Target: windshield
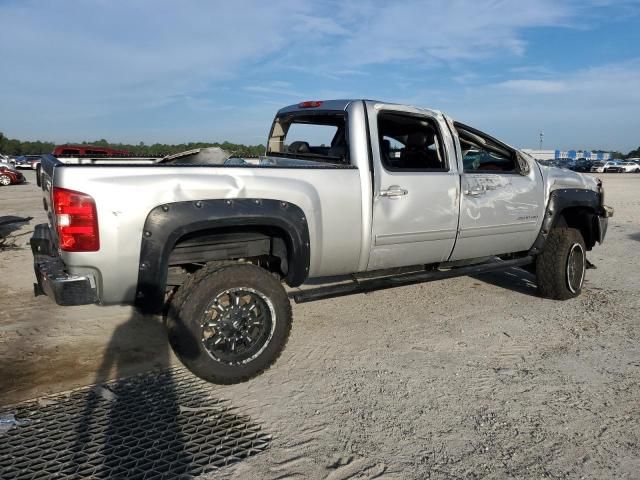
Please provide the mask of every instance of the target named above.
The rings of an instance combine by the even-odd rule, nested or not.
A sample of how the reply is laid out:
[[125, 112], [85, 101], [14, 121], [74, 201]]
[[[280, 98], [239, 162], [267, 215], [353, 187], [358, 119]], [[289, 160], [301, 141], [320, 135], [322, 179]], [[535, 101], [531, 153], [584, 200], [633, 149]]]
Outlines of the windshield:
[[300, 112], [278, 116], [274, 121], [268, 143], [267, 156], [287, 157], [327, 163], [348, 164], [349, 158], [348, 137], [344, 112], [325, 111], [312, 113]]

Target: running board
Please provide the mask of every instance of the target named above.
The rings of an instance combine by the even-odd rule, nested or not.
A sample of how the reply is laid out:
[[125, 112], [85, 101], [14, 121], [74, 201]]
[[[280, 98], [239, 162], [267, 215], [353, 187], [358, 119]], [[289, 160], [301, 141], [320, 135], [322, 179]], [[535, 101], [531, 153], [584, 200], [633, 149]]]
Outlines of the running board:
[[536, 259], [532, 255], [517, 259], [496, 261], [488, 263], [453, 268], [446, 270], [423, 271], [359, 281], [355, 280], [349, 283], [326, 286], [288, 293], [290, 297], [297, 303], [303, 303], [354, 294], [363, 293], [402, 286], [451, 278], [478, 274], [531, 264]]

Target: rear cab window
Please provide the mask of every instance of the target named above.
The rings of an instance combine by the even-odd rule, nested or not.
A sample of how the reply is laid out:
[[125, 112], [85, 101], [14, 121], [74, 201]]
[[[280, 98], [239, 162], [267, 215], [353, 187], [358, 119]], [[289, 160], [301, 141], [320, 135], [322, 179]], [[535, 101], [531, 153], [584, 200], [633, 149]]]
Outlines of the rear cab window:
[[283, 114], [276, 117], [273, 124], [267, 147], [267, 156], [290, 158], [339, 165], [350, 165], [350, 159], [346, 115], [345, 111], [322, 111], [310, 113], [302, 111]]

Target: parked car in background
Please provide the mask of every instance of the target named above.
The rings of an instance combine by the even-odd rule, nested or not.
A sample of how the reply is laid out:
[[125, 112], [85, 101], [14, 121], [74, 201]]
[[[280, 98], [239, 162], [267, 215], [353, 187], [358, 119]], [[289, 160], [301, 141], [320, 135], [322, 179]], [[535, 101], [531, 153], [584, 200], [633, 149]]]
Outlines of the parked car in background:
[[566, 169], [567, 165], [560, 160], [556, 159], [550, 160], [540, 160], [538, 159], [536, 160], [540, 165], [549, 167], [562, 168]]
[[7, 186], [13, 184], [17, 184], [22, 183], [26, 180], [23, 174], [10, 164], [4, 162], [0, 162], [0, 186]]
[[612, 161], [608, 161], [604, 162], [600, 161], [601, 162], [596, 162], [592, 165], [590, 170], [591, 172], [602, 173], [607, 172], [609, 168], [614, 167], [616, 166], [618, 162]]
[[15, 158], [14, 162], [15, 168], [27, 168], [35, 170], [40, 163], [41, 159], [41, 155], [23, 155]]
[[57, 157], [73, 157], [96, 156], [106, 156], [110, 157], [117, 156], [131, 156], [130, 152], [123, 150], [119, 150], [106, 147], [87, 145], [78, 145], [66, 144], [64, 145], [60, 145], [55, 147], [52, 154]]
[[569, 164], [568, 167], [571, 170], [577, 172], [589, 172], [594, 162], [590, 160], [582, 159], [577, 159]]
[[605, 170], [608, 172], [615, 173], [640, 173], [640, 164], [634, 163], [636, 162], [632, 162], [626, 161], [628, 162], [621, 162], [615, 166], [609, 167]]

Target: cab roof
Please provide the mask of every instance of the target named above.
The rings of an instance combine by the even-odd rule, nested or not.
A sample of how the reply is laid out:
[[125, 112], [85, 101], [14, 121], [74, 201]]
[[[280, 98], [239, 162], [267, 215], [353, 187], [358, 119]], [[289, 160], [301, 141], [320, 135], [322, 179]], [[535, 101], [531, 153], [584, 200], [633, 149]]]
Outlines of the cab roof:
[[442, 114], [438, 110], [416, 107], [409, 105], [390, 102], [386, 102], [378, 100], [366, 99], [361, 98], [359, 99], [342, 99], [326, 100], [306, 101], [284, 107], [278, 111], [278, 115], [296, 112], [326, 110], [341, 111], [346, 110], [351, 103], [362, 101], [370, 105], [376, 104], [402, 107], [401, 110], [423, 111], [432, 114]]

